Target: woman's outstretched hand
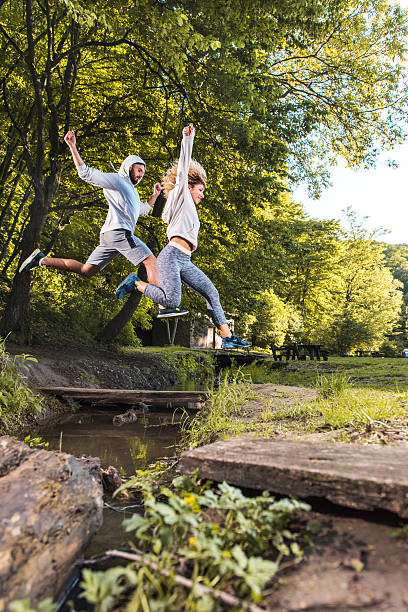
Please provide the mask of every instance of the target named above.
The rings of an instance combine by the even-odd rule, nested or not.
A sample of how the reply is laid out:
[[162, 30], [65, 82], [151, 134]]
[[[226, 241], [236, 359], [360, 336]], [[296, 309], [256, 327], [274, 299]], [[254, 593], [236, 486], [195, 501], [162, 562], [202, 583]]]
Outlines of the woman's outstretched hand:
[[192, 123], [189, 124], [189, 125], [184, 128], [184, 133], [186, 136], [190, 136], [194, 131], [194, 127]]

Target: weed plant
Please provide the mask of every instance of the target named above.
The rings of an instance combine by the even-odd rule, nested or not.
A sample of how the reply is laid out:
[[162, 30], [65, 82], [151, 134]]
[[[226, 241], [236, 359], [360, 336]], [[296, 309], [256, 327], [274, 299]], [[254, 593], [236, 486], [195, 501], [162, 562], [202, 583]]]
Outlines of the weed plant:
[[223, 438], [241, 434], [245, 429], [245, 425], [239, 418], [242, 414], [248, 401], [255, 397], [250, 378], [242, 374], [239, 369], [233, 373], [227, 371], [220, 377], [218, 387], [212, 387], [211, 392], [197, 416], [184, 428], [181, 443], [182, 448], [193, 448], [212, 441], [220, 437]]
[[[309, 506], [296, 500], [284, 499], [277, 501], [268, 492], [253, 498], [246, 497], [239, 489], [222, 482], [216, 489], [211, 489], [208, 482], [203, 485], [185, 476], [174, 479], [172, 489], [165, 487], [159, 488], [146, 480], [142, 485], [145, 511], [144, 517], [137, 513], [123, 522], [125, 530], [134, 534], [134, 552], [141, 558], [124, 567], [115, 567], [103, 572], [83, 571], [82, 595], [96, 612], [117, 608], [126, 601], [128, 611], [156, 610], [174, 612], [189, 610], [199, 612], [217, 612], [226, 609], [215, 595], [221, 591], [231, 593], [240, 601], [261, 601], [263, 589], [283, 565], [296, 563], [302, 559], [302, 551], [299, 544], [299, 535], [290, 530], [290, 524], [296, 512], [309, 510]], [[191, 585], [181, 586], [176, 576], [187, 577]], [[206, 587], [206, 592], [200, 591], [197, 585]]]
[[22, 372], [28, 369], [27, 361], [36, 361], [36, 359], [25, 354], [12, 357], [5, 349], [5, 340], [1, 339], [0, 342], [0, 434], [15, 433], [19, 431], [33, 416], [37, 412], [43, 410], [42, 398], [35, 394], [26, 384], [26, 378]]

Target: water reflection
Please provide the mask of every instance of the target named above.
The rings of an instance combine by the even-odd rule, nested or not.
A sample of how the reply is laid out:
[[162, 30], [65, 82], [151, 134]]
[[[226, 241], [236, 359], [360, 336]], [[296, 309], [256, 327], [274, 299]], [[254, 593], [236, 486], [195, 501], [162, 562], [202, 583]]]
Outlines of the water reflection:
[[[137, 469], [143, 469], [159, 458], [175, 456], [175, 446], [180, 438], [180, 428], [177, 424], [185, 415], [184, 408], [168, 405], [155, 406], [141, 416], [136, 423], [123, 425], [119, 427], [113, 425], [112, 420], [115, 415], [126, 412], [129, 406], [120, 406], [116, 408], [84, 408], [74, 414], [66, 415], [60, 423], [52, 427], [42, 429], [41, 436], [50, 443], [50, 449], [58, 450], [60, 446], [60, 439], [62, 431], [62, 451], [78, 456], [84, 455], [100, 457], [102, 468], [106, 469], [110, 465], [116, 467], [121, 474], [129, 476], [135, 474]], [[120, 513], [105, 506], [102, 526], [85, 551], [86, 558], [101, 554], [108, 549], [127, 545], [130, 538], [120, 527], [123, 519], [132, 515], [138, 509], [130, 509]], [[107, 502], [116, 507], [129, 505], [129, 500], [117, 498], [113, 500], [106, 498]]]
[[92, 409], [84, 410], [65, 418], [62, 422], [50, 428], [42, 429], [41, 434], [44, 439], [49, 441], [51, 449], [58, 450], [60, 445], [60, 437], [62, 431], [62, 451], [78, 456], [83, 454], [99, 457], [103, 468], [113, 465], [123, 474], [129, 475], [134, 474], [136, 469], [142, 469], [157, 459], [166, 456], [171, 456], [175, 454], [175, 445], [180, 437], [180, 431], [177, 425], [181, 418], [182, 411], [164, 412], [157, 408], [140, 417], [136, 423], [123, 425], [119, 427], [112, 425], [112, 419], [116, 415], [126, 411], [126, 407], [121, 406], [116, 409]]

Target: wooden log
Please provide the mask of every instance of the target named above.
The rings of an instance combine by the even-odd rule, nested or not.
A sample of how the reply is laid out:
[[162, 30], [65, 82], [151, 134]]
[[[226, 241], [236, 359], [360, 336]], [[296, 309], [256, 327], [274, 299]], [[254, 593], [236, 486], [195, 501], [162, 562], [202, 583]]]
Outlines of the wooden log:
[[297, 496], [301, 498], [321, 497], [344, 506], [364, 510], [384, 509], [408, 518], [408, 449], [400, 447], [365, 446], [349, 444], [331, 443], [324, 444], [304, 441], [274, 440], [255, 438], [237, 438], [212, 444], [183, 453], [181, 459], [183, 470], [190, 475], [197, 467], [202, 477], [217, 481], [224, 481], [237, 486], [259, 490], [268, 490], [280, 494]]
[[8, 462], [9, 468], [0, 479], [0, 612], [6, 611], [11, 600], [29, 598], [33, 608], [45, 597], [57, 597], [69, 575], [75, 560], [81, 553], [94, 533], [102, 523], [102, 487], [99, 479], [92, 476], [95, 471], [95, 461], [85, 460], [82, 465], [75, 457], [64, 453], [30, 449], [21, 442], [6, 436], [0, 438], [0, 455], [19, 459]]
[[204, 391], [168, 391], [146, 390], [118, 389], [106, 389], [63, 387], [41, 387], [37, 389], [40, 392], [62, 397], [86, 401], [101, 405], [132, 404], [139, 402], [146, 402], [149, 404], [160, 404], [168, 402], [178, 403], [195, 401], [200, 402], [208, 393]]

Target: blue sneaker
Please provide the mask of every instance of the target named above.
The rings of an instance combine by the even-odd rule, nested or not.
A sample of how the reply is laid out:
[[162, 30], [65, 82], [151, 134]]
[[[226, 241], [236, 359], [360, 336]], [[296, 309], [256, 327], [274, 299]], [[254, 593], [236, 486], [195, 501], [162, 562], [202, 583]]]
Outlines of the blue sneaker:
[[240, 349], [247, 348], [252, 345], [250, 343], [240, 339], [233, 333], [230, 337], [226, 337], [222, 338], [222, 343], [221, 348], [224, 349]]
[[21, 265], [19, 269], [19, 272], [28, 271], [34, 268], [39, 266], [39, 263], [41, 259], [45, 257], [45, 255], [40, 249], [36, 249], [27, 257]]
[[117, 299], [122, 299], [126, 295], [132, 292], [137, 290], [134, 282], [141, 280], [135, 273], [130, 273], [117, 287], [115, 292]]

